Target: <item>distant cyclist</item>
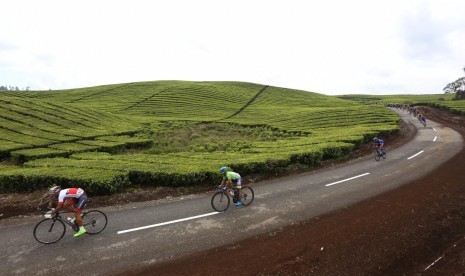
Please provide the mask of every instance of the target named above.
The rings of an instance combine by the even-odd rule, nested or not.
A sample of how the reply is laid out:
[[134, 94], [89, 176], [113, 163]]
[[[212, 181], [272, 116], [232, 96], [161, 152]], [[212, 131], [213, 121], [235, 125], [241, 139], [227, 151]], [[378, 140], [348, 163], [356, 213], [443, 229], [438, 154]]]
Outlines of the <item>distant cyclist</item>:
[[426, 127], [426, 118], [420, 113], [419, 112], [418, 117], [419, 121]]
[[383, 154], [385, 153], [384, 144], [384, 140], [380, 139], [376, 137], [374, 137], [373, 140], [373, 147], [379, 150]]
[[220, 170], [221, 175], [222, 173], [223, 179], [220, 185], [224, 185], [235, 188], [237, 191], [239, 200], [235, 203], [235, 206], [241, 206], [242, 204], [241, 200], [242, 198], [241, 187], [242, 179], [240, 175], [238, 173], [234, 172], [229, 168], [225, 167], [221, 167]]
[[50, 202], [50, 206], [53, 206], [54, 201], [58, 198], [58, 203], [56, 209], [53, 209], [51, 213], [48, 213], [43, 216], [46, 218], [51, 218], [64, 206], [75, 213], [75, 218], [76, 222], [79, 227], [79, 231], [73, 236], [76, 237], [80, 236], [86, 232], [86, 230], [83, 226], [81, 214], [82, 211], [87, 204], [88, 198], [86, 194], [83, 189], [79, 188], [73, 188], [63, 189], [59, 186], [55, 186], [49, 189], [49, 193], [53, 198], [52, 202]]

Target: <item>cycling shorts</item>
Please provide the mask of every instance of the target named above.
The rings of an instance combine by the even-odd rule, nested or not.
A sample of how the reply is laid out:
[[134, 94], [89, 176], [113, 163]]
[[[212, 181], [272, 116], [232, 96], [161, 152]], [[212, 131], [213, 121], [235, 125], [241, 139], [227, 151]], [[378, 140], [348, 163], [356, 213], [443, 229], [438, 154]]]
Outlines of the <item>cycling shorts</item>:
[[234, 187], [239, 189], [241, 188], [242, 178], [237, 178], [239, 179], [231, 179], [232, 183], [233, 181]]
[[71, 207], [72, 205], [74, 209], [80, 211], [85, 208], [86, 205], [88, 201], [88, 197], [87, 197], [86, 193], [84, 193], [78, 198], [69, 198], [68, 201]]

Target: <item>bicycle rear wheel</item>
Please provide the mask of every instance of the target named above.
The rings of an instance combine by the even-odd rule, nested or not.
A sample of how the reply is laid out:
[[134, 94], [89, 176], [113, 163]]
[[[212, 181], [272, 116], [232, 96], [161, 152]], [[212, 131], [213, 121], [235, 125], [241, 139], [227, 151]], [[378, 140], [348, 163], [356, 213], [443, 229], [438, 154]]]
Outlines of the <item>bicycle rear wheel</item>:
[[86, 212], [82, 215], [83, 225], [86, 229], [86, 233], [91, 235], [100, 233], [101, 232], [106, 228], [107, 224], [107, 217], [103, 212], [96, 210], [93, 210]]
[[385, 148], [383, 151], [382, 158], [385, 159], [386, 159], [386, 153], [387, 155]]
[[33, 231], [34, 238], [41, 243], [46, 244], [51, 244], [56, 242], [60, 240], [64, 235], [66, 231], [65, 224], [61, 220], [50, 218], [41, 221], [36, 225]]
[[241, 201], [244, 206], [248, 206], [249, 205], [253, 202], [254, 198], [254, 192], [252, 188], [248, 186], [246, 186], [241, 189], [242, 197]]
[[211, 201], [211, 205], [214, 210], [218, 212], [224, 212], [229, 207], [230, 203], [230, 198], [226, 193], [222, 191], [217, 191], [212, 197]]

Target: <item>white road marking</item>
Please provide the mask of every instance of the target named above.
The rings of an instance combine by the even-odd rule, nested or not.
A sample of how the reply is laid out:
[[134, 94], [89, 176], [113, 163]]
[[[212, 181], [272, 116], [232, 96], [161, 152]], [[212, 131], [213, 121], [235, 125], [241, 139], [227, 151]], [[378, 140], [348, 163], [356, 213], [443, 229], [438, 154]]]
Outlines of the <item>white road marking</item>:
[[326, 186], [330, 186], [344, 182], [348, 181], [361, 177], [371, 174], [369, 173], [365, 173], [363, 174], [349, 178], [335, 182], [328, 184], [324, 185]]
[[414, 155], [407, 158], [409, 160], [423, 153], [424, 151], [423, 150], [419, 152]]
[[434, 128], [431, 128], [436, 132], [438, 131]]
[[213, 213], [209, 213], [201, 215], [190, 217], [185, 218], [171, 221], [161, 223], [150, 225], [140, 227], [136, 228], [119, 231], [118, 230], [117, 234], [122, 234], [130, 232], [142, 230], [166, 225], [181, 222], [191, 220], [203, 217], [219, 214], [219, 212], [211, 212]]
[[424, 271], [428, 270], [428, 269], [441, 259], [444, 257], [442, 256], [440, 257], [434, 261], [434, 262], [424, 269]]
[[433, 142], [436, 142], [437, 138], [437, 136], [435, 136], [433, 140]]

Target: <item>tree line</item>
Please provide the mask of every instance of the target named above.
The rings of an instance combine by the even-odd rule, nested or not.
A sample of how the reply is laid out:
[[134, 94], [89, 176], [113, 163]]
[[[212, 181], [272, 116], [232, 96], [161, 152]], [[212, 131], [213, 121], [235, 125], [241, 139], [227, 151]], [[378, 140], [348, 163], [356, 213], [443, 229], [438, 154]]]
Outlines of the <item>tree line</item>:
[[[455, 95], [454, 99], [457, 100], [464, 100], [465, 98], [465, 77], [461, 77], [455, 81], [448, 84], [444, 87], [443, 91], [447, 94], [451, 93], [455, 93]], [[463, 69], [465, 73], [465, 66]]]
[[29, 91], [30, 89], [30, 87], [28, 86], [25, 88], [20, 89], [18, 86], [7, 86], [1, 85], [0, 87], [0, 91]]

